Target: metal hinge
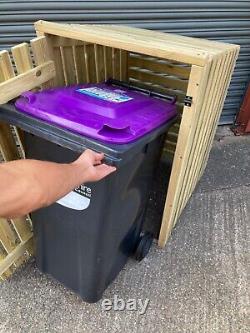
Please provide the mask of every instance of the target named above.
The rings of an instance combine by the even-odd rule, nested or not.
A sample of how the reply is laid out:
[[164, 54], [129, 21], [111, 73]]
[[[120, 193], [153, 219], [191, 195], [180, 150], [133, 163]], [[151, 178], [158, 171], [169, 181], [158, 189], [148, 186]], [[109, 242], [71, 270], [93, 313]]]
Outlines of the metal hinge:
[[192, 96], [186, 96], [184, 99], [184, 105], [190, 107], [191, 107], [193, 98]]

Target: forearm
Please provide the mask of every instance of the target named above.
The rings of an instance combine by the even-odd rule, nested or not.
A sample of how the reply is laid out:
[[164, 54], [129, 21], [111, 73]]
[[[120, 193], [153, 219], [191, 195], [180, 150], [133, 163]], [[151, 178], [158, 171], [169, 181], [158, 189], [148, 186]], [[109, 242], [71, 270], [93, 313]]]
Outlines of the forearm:
[[85, 182], [87, 174], [82, 166], [76, 162], [68, 164], [61, 164], [32, 160], [20, 160], [1, 164], [0, 167], [1, 190], [0, 197], [0, 216], [5, 217], [13, 217], [26, 214], [41, 207], [49, 205], [62, 197], [76, 187]]

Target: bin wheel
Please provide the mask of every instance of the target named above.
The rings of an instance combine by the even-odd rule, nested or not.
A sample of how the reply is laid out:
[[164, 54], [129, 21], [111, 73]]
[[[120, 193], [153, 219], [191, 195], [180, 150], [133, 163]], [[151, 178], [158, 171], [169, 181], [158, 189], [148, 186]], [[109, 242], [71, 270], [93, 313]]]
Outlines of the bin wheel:
[[139, 261], [139, 262], [145, 258], [149, 252], [150, 249], [153, 241], [153, 236], [151, 233], [147, 232], [142, 234], [141, 234], [139, 239], [138, 242], [134, 255], [135, 260]]

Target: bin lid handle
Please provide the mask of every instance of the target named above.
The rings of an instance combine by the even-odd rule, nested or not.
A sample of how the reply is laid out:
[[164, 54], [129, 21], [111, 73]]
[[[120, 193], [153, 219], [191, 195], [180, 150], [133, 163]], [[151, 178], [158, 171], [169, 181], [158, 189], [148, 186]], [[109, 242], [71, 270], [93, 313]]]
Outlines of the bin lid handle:
[[22, 97], [26, 99], [28, 103], [33, 103], [35, 101], [36, 97], [34, 93], [30, 91], [28, 91], [23, 93], [22, 92], [21, 97]]
[[119, 128], [111, 125], [105, 124], [104, 124], [102, 128], [98, 131], [98, 134], [103, 136], [106, 137], [113, 137], [115, 138], [120, 137], [122, 138], [130, 136], [128, 137], [130, 137], [134, 135], [134, 132], [132, 131], [130, 126], [120, 127]]

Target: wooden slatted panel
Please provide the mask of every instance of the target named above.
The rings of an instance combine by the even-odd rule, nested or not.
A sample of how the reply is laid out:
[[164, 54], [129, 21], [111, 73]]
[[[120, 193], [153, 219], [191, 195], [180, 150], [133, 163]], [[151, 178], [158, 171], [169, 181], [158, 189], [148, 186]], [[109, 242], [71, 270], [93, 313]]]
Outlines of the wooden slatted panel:
[[193, 102], [191, 106], [192, 107], [184, 106], [177, 145], [170, 178], [166, 202], [163, 216], [163, 220], [159, 240], [160, 246], [164, 246], [167, 239], [172, 229], [174, 222], [174, 217], [176, 206], [178, 203], [179, 195], [183, 184], [183, 180], [185, 172], [185, 167], [188, 160], [190, 151], [193, 141], [195, 130], [206, 89], [207, 81], [210, 69], [210, 63], [206, 67], [201, 67], [193, 65], [191, 69], [189, 83], [187, 91], [187, 95], [193, 97]]
[[56, 76], [51, 80], [51, 86], [55, 86], [59, 87], [61, 86], [65, 86], [66, 83], [64, 77], [63, 66], [61, 54], [60, 45], [62, 45], [62, 37], [53, 36], [48, 36], [47, 34], [43, 33], [37, 33], [37, 36], [45, 38], [46, 48], [46, 52], [48, 53], [49, 59], [53, 61], [54, 63]]
[[202, 164], [198, 173], [198, 179], [200, 178], [206, 166], [209, 155], [212, 145], [213, 140], [216, 130], [220, 115], [221, 112], [223, 107], [226, 96], [226, 95], [230, 82], [236, 62], [237, 59], [239, 54], [239, 49], [235, 49], [230, 51], [230, 63], [227, 69], [225, 67], [226, 78], [225, 76], [224, 85], [225, 83], [224, 91], [224, 95], [222, 92], [220, 99], [218, 111], [215, 118], [214, 119], [213, 124], [210, 130], [210, 134], [208, 138], [207, 147], [206, 151], [205, 151], [203, 159]]
[[[19, 156], [18, 152], [16, 148], [16, 145], [10, 126], [4, 123], [0, 122], [0, 150], [2, 155], [5, 160], [14, 160], [19, 158]], [[9, 53], [9, 52], [4, 50], [0, 52], [0, 82], [3, 82], [15, 76], [14, 70], [12, 65], [11, 60]]]
[[151, 71], [154, 72], [171, 75], [181, 78], [186, 79], [188, 79], [190, 74], [190, 66], [175, 63], [175, 64], [163, 59], [148, 57], [141, 55], [134, 54], [130, 54], [129, 61], [129, 67], [132, 67], [143, 68]]
[[[182, 113], [184, 104], [183, 102], [186, 95], [187, 87], [191, 67], [185, 64], [174, 62], [170, 62], [166, 60], [137, 54], [130, 53], [128, 58], [129, 74], [129, 79], [132, 84], [141, 87], [167, 95], [175, 96], [177, 99], [177, 109], [179, 113]], [[169, 130], [167, 135], [163, 151], [171, 160], [173, 157], [175, 152], [177, 141], [177, 134], [176, 128], [179, 129], [179, 126], [173, 125]]]
[[[102, 28], [106, 30], [106, 37], [107, 35], [107, 31], [112, 33], [116, 31], [122, 39], [122, 34], [128, 35], [133, 38], [137, 40], [137, 44], [138, 43], [146, 41], [149, 43], [153, 38], [154, 41], [159, 43], [159, 47], [162, 46], [163, 50], [165, 45], [165, 47], [169, 47], [170, 52], [170, 44], [176, 47], [175, 51], [180, 48], [185, 54], [182, 58], [178, 56], [182, 53], [182, 52], [177, 56], [173, 57], [173, 54], [169, 56], [167, 53], [162, 57], [157, 53], [157, 57], [178, 62], [181, 62], [193, 65], [194, 64], [204, 66], [207, 62], [209, 58], [208, 55], [216, 55], [218, 50], [224, 51], [229, 50], [235, 47], [235, 45], [227, 43], [223, 43], [215, 41], [198, 38], [189, 37], [180, 35], [165, 33], [160, 33], [156, 31], [135, 28], [133, 27], [117, 25], [108, 25]], [[189, 62], [187, 54], [192, 51], [191, 50], [201, 58], [206, 57], [204, 62], [197, 61], [199, 62], [193, 61]], [[146, 55], [150, 55], [151, 52], [146, 52], [145, 48], [145, 52], [137, 52]], [[40, 30], [40, 24], [39, 20], [37, 26], [39, 26], [37, 30]], [[47, 22], [44, 22], [43, 31]]]
[[[208, 82], [208, 86], [207, 91], [205, 95], [203, 107], [200, 109], [198, 121], [195, 130], [195, 134], [193, 138], [193, 144], [190, 150], [189, 157], [186, 164], [185, 169], [186, 167], [185, 174], [183, 180], [183, 186], [181, 189], [179, 198], [178, 202], [178, 206], [175, 213], [173, 225], [176, 223], [176, 220], [180, 213], [180, 209], [185, 205], [188, 199], [189, 195], [189, 187], [193, 181], [193, 172], [196, 168], [198, 164], [198, 154], [201, 154], [199, 147], [204, 151], [204, 146], [201, 146], [201, 142], [202, 142], [205, 135], [206, 128], [209, 124], [208, 123], [209, 119], [213, 113], [214, 108], [213, 107], [216, 102], [216, 98], [211, 99], [212, 95], [214, 98], [214, 92], [218, 90], [220, 87], [221, 82], [220, 81], [222, 72], [224, 68], [223, 64], [225, 60], [221, 57], [214, 61], [212, 67], [211, 66], [210, 78]], [[211, 81], [211, 77], [213, 78]], [[206, 111], [203, 109], [207, 109]]]
[[[0, 258], [0, 262], [9, 254], [13, 251], [17, 244], [17, 237], [13, 230], [12, 229], [9, 223], [6, 219], [0, 218], [0, 245], [2, 248], [0, 252], [1, 253]], [[11, 275], [14, 269], [14, 267], [10, 267], [3, 273], [5, 273], [5, 277], [7, 277]]]
[[[19, 266], [33, 253], [32, 238], [33, 237], [31, 223], [29, 217], [22, 217], [9, 220], [4, 219], [0, 219], [0, 272], [1, 280], [11, 275], [14, 269]], [[33, 69], [33, 62], [31, 56], [29, 44], [23, 43], [12, 48], [12, 55], [18, 77], [18, 82], [16, 79], [15, 73], [10, 55], [7, 51], [2, 51], [0, 54], [0, 79], [2, 83], [6, 82], [10, 83], [13, 82], [12, 88], [15, 89], [15, 85], [21, 85], [25, 87], [25, 80], [29, 78], [25, 73], [32, 73]], [[19, 152], [16, 144], [22, 147], [20, 142], [21, 134], [16, 128], [13, 132], [11, 127], [3, 123], [0, 123], [0, 151], [4, 160], [9, 161], [20, 158]], [[48, 55], [44, 54], [44, 39], [33, 41], [33, 52], [36, 64], [41, 64], [41, 70], [43, 69], [45, 60], [48, 60]], [[35, 87], [36, 80], [34, 80], [33, 87]], [[16, 140], [13, 135], [14, 131], [16, 135]], [[3, 89], [1, 87], [1, 91], [3, 94]], [[40, 70], [38, 66], [36, 70]], [[3, 88], [7, 89], [7, 85]], [[24, 156], [23, 152], [20, 156]]]
[[130, 54], [128, 60], [129, 72], [129, 76], [130, 80], [137, 80], [144, 84], [149, 84], [153, 85], [158, 86], [163, 89], [167, 89], [166, 94], [179, 95], [181, 91], [183, 100], [186, 94], [188, 82], [188, 80], [190, 73], [190, 66], [185, 66], [181, 64], [171, 64], [170, 62], [164, 61], [161, 59], [132, 54]]
[[171, 231], [194, 189], [201, 175], [202, 170], [204, 170], [206, 162], [204, 159], [209, 153], [215, 132], [218, 119], [221, 112], [226, 93], [236, 59], [238, 50], [234, 50], [214, 59], [212, 64], [207, 86], [207, 92], [205, 96], [203, 106], [199, 113], [199, 118], [196, 126], [193, 124], [195, 128], [195, 134], [192, 140], [193, 144], [188, 154], [189, 157], [185, 165], [184, 177], [182, 179], [182, 186], [175, 191], [176, 199], [175, 204], [169, 209], [167, 200], [165, 208], [165, 220], [168, 227], [163, 230], [164, 222], [161, 231], [162, 237], [160, 237], [159, 244], [163, 247]]
[[194, 141], [194, 154], [189, 158], [192, 158], [192, 165], [190, 171], [187, 175], [185, 180], [187, 184], [185, 188], [182, 192], [181, 200], [181, 204], [176, 214], [179, 215], [181, 210], [185, 205], [192, 191], [198, 180], [198, 173], [203, 162], [202, 160], [207, 150], [207, 142], [211, 136], [210, 129], [215, 126], [214, 121], [221, 112], [219, 105], [221, 97], [226, 95], [225, 93], [228, 81], [222, 74], [232, 69], [230, 65], [232, 56], [229, 52], [225, 57], [221, 57], [217, 64], [216, 72], [219, 73], [214, 76], [214, 80], [213, 88], [216, 93], [212, 92], [210, 96], [213, 96], [213, 98], [210, 97], [201, 112], [203, 116], [199, 123], [197, 127], [196, 134]]
[[67, 85], [79, 83], [91, 83], [102, 82], [110, 78], [114, 78], [120, 80], [127, 81], [128, 77], [128, 53], [127, 51], [96, 44], [53, 35], [49, 35], [45, 33], [39, 33], [38, 36], [46, 38], [46, 43], [49, 49], [50, 59], [55, 59], [56, 70], [57, 76], [56, 81], [56, 85]]
[[160, 73], [154, 73], [147, 71], [146, 71], [139, 69], [134, 69], [130, 68], [130, 77], [138, 80], [142, 82], [149, 82], [154, 83], [160, 85], [169, 89], [175, 89], [183, 91], [187, 91], [188, 80], [184, 80], [169, 76], [165, 75], [163, 75]]
[[[217, 125], [218, 120], [220, 115], [230, 80], [232, 71], [235, 63], [236, 56], [235, 52], [228, 52], [221, 60], [221, 64], [218, 73], [217, 79], [214, 83], [214, 88], [217, 94], [210, 94], [215, 97], [213, 98], [210, 97], [210, 101], [206, 104], [206, 110], [203, 110], [202, 114], [207, 115], [200, 123], [197, 129], [197, 133], [201, 134], [194, 141], [194, 147], [196, 144], [196, 151], [192, 162], [193, 164], [187, 177], [186, 187], [182, 190], [182, 195], [180, 199], [180, 204], [176, 214], [179, 216], [181, 212], [193, 191], [201, 175], [199, 170], [204, 169], [206, 162], [203, 157], [208, 155], [210, 151], [212, 142], [215, 132]], [[226, 73], [226, 76], [221, 75]]]

